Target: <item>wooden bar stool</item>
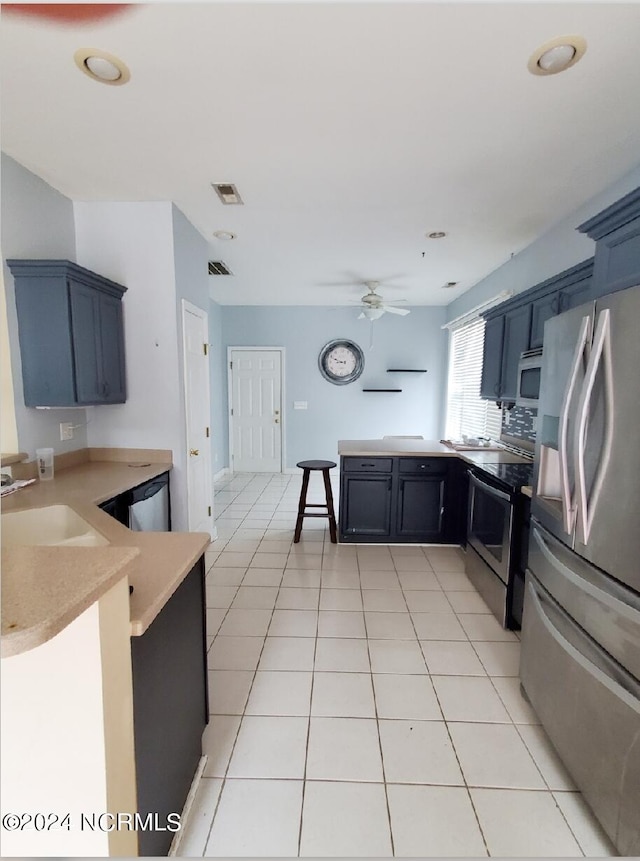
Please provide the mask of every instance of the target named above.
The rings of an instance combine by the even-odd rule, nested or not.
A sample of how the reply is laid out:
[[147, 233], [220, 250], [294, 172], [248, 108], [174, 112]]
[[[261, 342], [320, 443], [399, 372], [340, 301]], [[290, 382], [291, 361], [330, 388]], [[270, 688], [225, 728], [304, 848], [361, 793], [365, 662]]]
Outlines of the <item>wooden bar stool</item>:
[[[329, 470], [336, 466], [335, 462], [320, 460], [300, 461], [297, 466], [303, 470], [303, 478], [294, 537], [294, 543], [299, 543], [304, 517], [328, 517], [331, 542], [337, 544], [336, 525], [332, 491], [330, 481]], [[322, 471], [325, 490], [326, 504], [312, 504], [306, 502], [309, 480], [311, 471]], [[327, 512], [307, 512], [306, 508], [326, 508]]]

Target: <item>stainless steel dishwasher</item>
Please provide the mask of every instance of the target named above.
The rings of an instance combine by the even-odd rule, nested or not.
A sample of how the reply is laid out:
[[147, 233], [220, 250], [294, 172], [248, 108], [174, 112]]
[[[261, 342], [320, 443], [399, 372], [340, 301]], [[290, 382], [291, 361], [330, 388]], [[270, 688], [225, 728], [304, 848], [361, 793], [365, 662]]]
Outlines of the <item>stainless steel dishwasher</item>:
[[127, 495], [129, 519], [129, 528], [133, 531], [155, 531], [166, 532], [171, 530], [169, 479], [169, 473], [165, 472], [131, 490]]

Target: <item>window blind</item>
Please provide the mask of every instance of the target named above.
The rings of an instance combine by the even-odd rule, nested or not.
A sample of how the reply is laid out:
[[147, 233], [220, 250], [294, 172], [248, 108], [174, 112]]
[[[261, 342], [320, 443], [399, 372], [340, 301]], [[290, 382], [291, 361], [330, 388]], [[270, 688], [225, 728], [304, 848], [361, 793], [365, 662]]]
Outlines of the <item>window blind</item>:
[[450, 344], [445, 435], [446, 439], [461, 439], [464, 434], [470, 437], [484, 436], [498, 439], [501, 432], [502, 412], [495, 403], [481, 398], [479, 394], [482, 368], [485, 322], [483, 318], [477, 318], [472, 321], [450, 331]]

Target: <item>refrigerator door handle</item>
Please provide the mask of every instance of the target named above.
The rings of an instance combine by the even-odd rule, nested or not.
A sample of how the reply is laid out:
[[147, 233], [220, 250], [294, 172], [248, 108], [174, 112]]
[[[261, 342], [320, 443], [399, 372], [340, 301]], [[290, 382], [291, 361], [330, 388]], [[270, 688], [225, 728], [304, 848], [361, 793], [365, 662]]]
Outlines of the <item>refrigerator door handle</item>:
[[[612, 449], [614, 412], [611, 348], [610, 309], [603, 309], [598, 318], [591, 353], [585, 374], [585, 378], [578, 408], [578, 419], [576, 431], [576, 495], [579, 524], [584, 544], [588, 543], [594, 516]], [[585, 455], [588, 417], [596, 376], [601, 363], [604, 375], [604, 401], [605, 407], [604, 438], [590, 499], [587, 498]]]
[[561, 485], [563, 520], [563, 527], [566, 534], [570, 534], [573, 530], [575, 519], [575, 504], [571, 496], [568, 468], [567, 440], [570, 404], [572, 400], [581, 364], [588, 341], [590, 320], [586, 315], [582, 320], [572, 362], [571, 368], [559, 421], [558, 454]]

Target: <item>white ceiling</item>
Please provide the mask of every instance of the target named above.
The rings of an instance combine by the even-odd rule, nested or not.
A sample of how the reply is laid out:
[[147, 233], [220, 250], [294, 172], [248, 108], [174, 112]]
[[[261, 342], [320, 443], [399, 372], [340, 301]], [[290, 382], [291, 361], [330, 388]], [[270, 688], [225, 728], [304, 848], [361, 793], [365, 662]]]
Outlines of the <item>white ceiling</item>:
[[[447, 304], [532, 241], [553, 224], [636, 166], [640, 157], [640, 6], [636, 3], [405, 3], [391, 2], [157, 3], [137, 5], [109, 20], [83, 26], [49, 24], [7, 13], [2, 18], [2, 149], [73, 200], [173, 200], [211, 245], [211, 258], [224, 260], [235, 274], [233, 278], [210, 277], [212, 297], [223, 304], [345, 304], [366, 292], [360, 286], [326, 286], [363, 279], [381, 279], [384, 298], [403, 298], [415, 305]], [[527, 60], [535, 48], [552, 37], [576, 33], [587, 39], [587, 52], [581, 61], [563, 74], [540, 78], [527, 72]], [[132, 79], [123, 87], [109, 87], [90, 80], [74, 66], [73, 53], [83, 45], [111, 52], [129, 64]], [[209, 183], [234, 181], [246, 205], [223, 208]], [[238, 232], [236, 241], [222, 242], [211, 237], [219, 228]], [[437, 241], [424, 238], [432, 230], [445, 230], [447, 238]], [[459, 281], [459, 288], [442, 290], [446, 281]]]

